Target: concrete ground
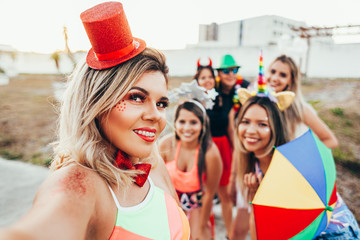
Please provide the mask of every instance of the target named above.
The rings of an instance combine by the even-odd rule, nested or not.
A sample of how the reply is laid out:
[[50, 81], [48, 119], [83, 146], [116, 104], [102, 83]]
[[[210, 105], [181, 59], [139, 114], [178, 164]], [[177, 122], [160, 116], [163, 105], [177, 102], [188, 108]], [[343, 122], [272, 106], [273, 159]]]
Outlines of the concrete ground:
[[16, 221], [29, 210], [40, 183], [45, 179], [48, 174], [48, 169], [22, 162], [6, 160], [0, 158], [0, 227], [6, 226]]

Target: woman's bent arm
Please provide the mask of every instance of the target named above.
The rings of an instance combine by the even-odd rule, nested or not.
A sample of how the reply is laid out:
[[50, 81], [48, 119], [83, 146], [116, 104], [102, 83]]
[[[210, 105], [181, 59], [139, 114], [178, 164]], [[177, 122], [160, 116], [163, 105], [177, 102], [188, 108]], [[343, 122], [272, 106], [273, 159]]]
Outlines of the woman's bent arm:
[[336, 137], [332, 131], [330, 129], [318, 116], [310, 107], [305, 105], [304, 114], [304, 122], [319, 138], [327, 147], [331, 148], [335, 148], [338, 146], [338, 142]]

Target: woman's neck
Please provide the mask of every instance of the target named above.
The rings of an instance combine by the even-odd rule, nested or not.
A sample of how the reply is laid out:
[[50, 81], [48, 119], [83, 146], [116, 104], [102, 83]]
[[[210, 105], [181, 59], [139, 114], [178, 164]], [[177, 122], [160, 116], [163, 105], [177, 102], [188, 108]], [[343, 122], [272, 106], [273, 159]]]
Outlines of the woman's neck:
[[195, 140], [197, 141], [193, 141], [189, 142], [178, 140], [181, 142], [181, 146], [184, 148], [189, 149], [193, 149], [197, 148], [198, 144], [199, 146], [199, 141]]
[[133, 157], [129, 156], [129, 158], [132, 164], [134, 165], [139, 163], [140, 161], [140, 159], [136, 157]]
[[259, 166], [263, 174], [265, 174], [270, 164], [272, 158], [272, 154], [267, 154], [269, 155], [259, 157], [255, 157], [259, 160]]

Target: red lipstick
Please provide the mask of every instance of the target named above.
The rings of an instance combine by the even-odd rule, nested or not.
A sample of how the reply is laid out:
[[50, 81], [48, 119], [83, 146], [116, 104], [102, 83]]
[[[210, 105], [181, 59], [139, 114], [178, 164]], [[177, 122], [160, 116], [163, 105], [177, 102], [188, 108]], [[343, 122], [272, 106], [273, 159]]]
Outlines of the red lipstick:
[[140, 128], [133, 130], [139, 137], [148, 142], [152, 142], [155, 141], [156, 137], [156, 129], [149, 128], [145, 127], [146, 128]]

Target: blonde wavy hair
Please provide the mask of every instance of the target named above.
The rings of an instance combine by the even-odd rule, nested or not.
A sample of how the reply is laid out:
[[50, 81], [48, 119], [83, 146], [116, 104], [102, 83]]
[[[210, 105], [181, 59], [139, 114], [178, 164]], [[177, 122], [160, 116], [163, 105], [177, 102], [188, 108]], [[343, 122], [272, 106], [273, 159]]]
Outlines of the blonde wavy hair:
[[[116, 147], [109, 142], [103, 134], [99, 123], [108, 116], [113, 107], [120, 101], [137, 81], [145, 72], [154, 71], [160, 71], [164, 75], [167, 85], [168, 79], [168, 68], [165, 62], [165, 56], [160, 52], [154, 49], [146, 48], [142, 53], [125, 62], [111, 68], [102, 70], [95, 70], [88, 67], [85, 61], [79, 63], [74, 71], [69, 78], [63, 101], [60, 108], [60, 114], [58, 124], [58, 140], [54, 144], [54, 158], [50, 168], [56, 170], [73, 163], [89, 168], [95, 171], [109, 184], [115, 184], [119, 187], [124, 186], [128, 186], [133, 182], [132, 177], [140, 172], [136, 171], [122, 170], [114, 166], [114, 158], [117, 151]], [[155, 143], [154, 148], [150, 156], [146, 159], [140, 160], [143, 162], [152, 161], [156, 164], [160, 156], [157, 151]]]
[[287, 125], [291, 135], [292, 140], [295, 136], [295, 132], [297, 124], [303, 122], [304, 118], [303, 116], [305, 100], [304, 99], [301, 90], [301, 75], [299, 70], [296, 64], [292, 58], [286, 55], [281, 55], [275, 59], [269, 66], [269, 71], [275, 62], [279, 61], [283, 63], [288, 65], [290, 69], [291, 78], [291, 82], [286, 89], [282, 91], [291, 91], [295, 93], [295, 97], [292, 104], [285, 110], [283, 112], [287, 121]]
[[237, 181], [242, 190], [243, 196], [249, 196], [248, 191], [245, 187], [243, 179], [246, 173], [255, 172], [255, 166], [256, 158], [253, 152], [247, 151], [241, 142], [239, 137], [238, 130], [240, 124], [245, 114], [250, 107], [254, 105], [257, 105], [261, 107], [267, 112], [271, 135], [270, 140], [266, 147], [263, 155], [257, 157], [261, 157], [273, 154], [274, 148], [285, 143], [289, 141], [289, 136], [287, 128], [283, 116], [275, 103], [271, 101], [268, 97], [263, 97], [253, 96], [247, 100], [241, 108], [236, 120], [236, 128], [234, 140], [234, 147], [233, 158], [236, 163]]

